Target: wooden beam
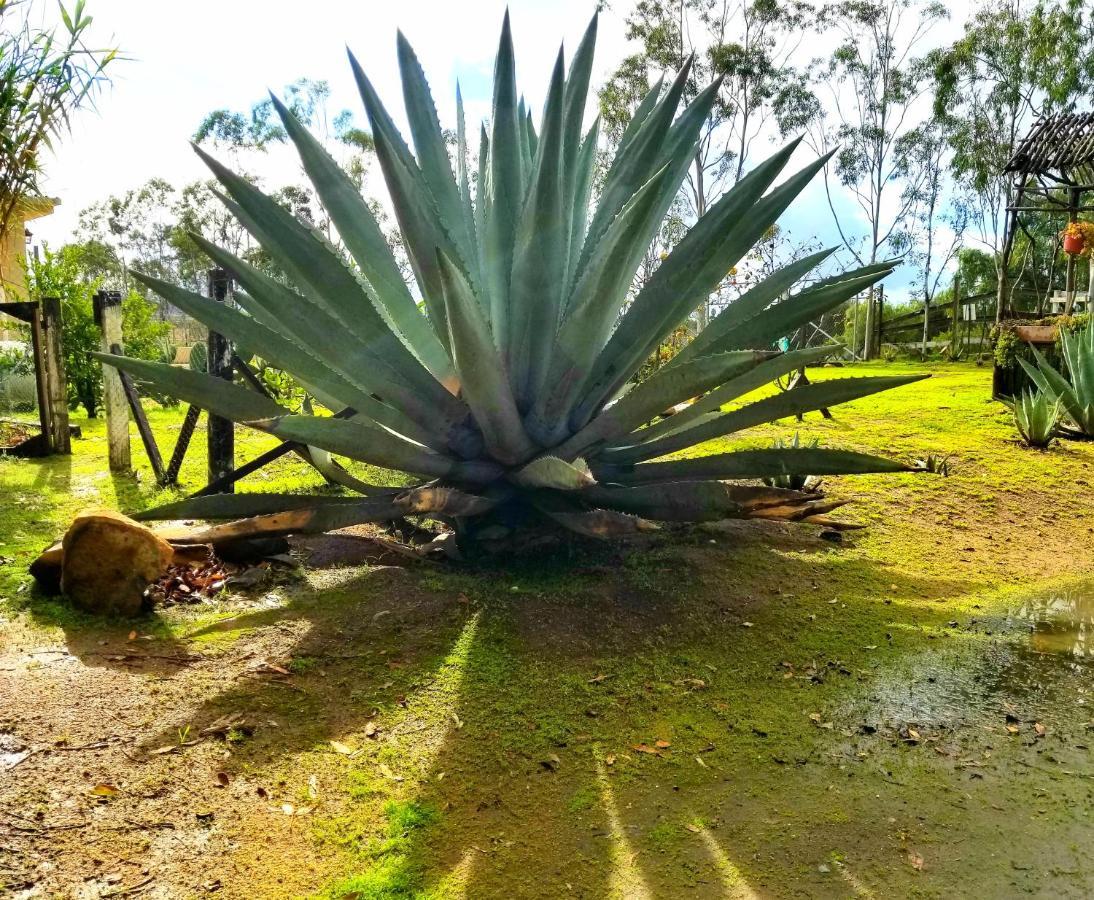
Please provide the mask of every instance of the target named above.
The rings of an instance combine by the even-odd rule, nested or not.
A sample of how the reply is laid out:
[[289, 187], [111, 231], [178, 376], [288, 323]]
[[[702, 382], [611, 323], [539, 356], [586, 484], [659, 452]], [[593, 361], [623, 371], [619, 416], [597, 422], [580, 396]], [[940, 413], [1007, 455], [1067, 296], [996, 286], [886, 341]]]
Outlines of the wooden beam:
[[[119, 375], [129, 408], [137, 427], [158, 484], [162, 484], [164, 477], [164, 468], [161, 455], [153, 433], [148, 422], [138, 393], [129, 373], [119, 370]], [[122, 350], [120, 345], [115, 344], [111, 346], [111, 353], [120, 355]]]

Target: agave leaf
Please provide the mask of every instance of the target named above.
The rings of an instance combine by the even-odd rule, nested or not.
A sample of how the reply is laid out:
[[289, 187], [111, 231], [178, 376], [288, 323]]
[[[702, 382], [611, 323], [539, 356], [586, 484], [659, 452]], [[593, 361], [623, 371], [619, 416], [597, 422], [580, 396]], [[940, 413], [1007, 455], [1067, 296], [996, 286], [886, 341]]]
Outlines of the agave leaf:
[[458, 461], [409, 442], [379, 427], [358, 419], [353, 420], [290, 414], [271, 418], [244, 420], [243, 424], [273, 434], [282, 439], [318, 447], [340, 455], [376, 466], [432, 477], [443, 477], [475, 484], [487, 483], [499, 477], [502, 472], [496, 464], [483, 460]]
[[654, 523], [636, 516], [605, 509], [587, 509], [559, 495], [544, 492], [533, 498], [534, 505], [547, 516], [568, 529], [584, 536], [600, 539], [606, 539], [656, 531], [658, 526]]
[[[673, 249], [632, 303], [599, 358], [586, 395], [577, 413], [577, 420], [584, 421], [633, 374], [656, 345], [702, 302], [738, 260], [771, 225], [782, 211], [777, 204], [769, 207], [770, 219], [755, 213], [761, 197], [785, 166], [797, 145], [794, 141], [754, 169], [717, 201]], [[799, 177], [787, 183], [795, 187], [804, 180]]]
[[664, 97], [660, 98], [629, 140], [622, 142], [607, 173], [596, 210], [591, 221], [576, 272], [579, 277], [590, 260], [602, 237], [608, 230], [614, 220], [661, 166], [660, 157], [666, 135], [686, 85], [694, 58], [689, 57], [679, 71]]
[[434, 485], [428, 485], [406, 491], [395, 498], [395, 505], [402, 510], [405, 515], [439, 514], [464, 517], [481, 515], [493, 509], [498, 503], [495, 499], [463, 492], [453, 488]]
[[613, 482], [628, 485], [675, 481], [760, 478], [808, 472], [818, 476], [919, 471], [914, 467], [882, 457], [854, 452], [819, 448], [781, 449], [772, 448], [735, 451], [698, 458], [628, 465], [601, 464], [595, 460], [591, 463], [594, 475], [601, 483]]
[[668, 171], [663, 168], [635, 195], [607, 230], [578, 279], [554, 344], [548, 376], [526, 421], [530, 435], [544, 447], [555, 445], [566, 437], [569, 414], [623, 299], [633, 272], [628, 270], [628, 256], [637, 236], [644, 232], [649, 217], [657, 200], [661, 180]]
[[326, 150], [281, 102], [270, 94], [288, 134], [295, 144], [305, 170], [332, 221], [372, 290], [370, 295], [427, 369], [455, 394], [457, 388], [451, 363], [443, 346], [412, 298], [386, 239], [380, 229], [371, 210], [347, 175]]
[[630, 463], [658, 457], [757, 425], [835, 405], [922, 380], [929, 375], [911, 375], [837, 379], [809, 384], [762, 399], [721, 415], [712, 421], [691, 427], [659, 439], [628, 447], [607, 450], [603, 455], [606, 461]]
[[760, 312], [784, 296], [799, 279], [831, 256], [835, 248], [823, 250], [787, 264], [748, 290], [728, 305], [709, 322], [707, 326], [670, 361], [668, 365], [676, 365], [705, 354], [744, 320]]
[[[359, 505], [362, 497], [319, 497], [314, 495], [288, 494], [239, 493], [235, 494], [216, 494], [184, 499], [133, 514], [132, 518], [141, 521], [151, 521], [197, 519], [204, 520], [235, 519], [333, 505]], [[378, 495], [392, 498], [405, 489], [399, 488], [377, 488]]]
[[[585, 150], [582, 140], [582, 130], [586, 101], [589, 88], [598, 27], [599, 12], [595, 12], [574, 55], [565, 84], [565, 101], [563, 115], [563, 131], [562, 196], [567, 207], [564, 211], [566, 233], [569, 239], [564, 266], [567, 273], [566, 284], [568, 284], [569, 256], [578, 252], [579, 246], [571, 239], [575, 232], [575, 216], [580, 196], [585, 191], [582, 181], [586, 173]], [[576, 230], [580, 233], [584, 231], [585, 213], [584, 209], [580, 216], [580, 225]], [[571, 204], [566, 201], [572, 198], [577, 202]], [[587, 208], [588, 198], [586, 194], [584, 202]]]
[[185, 368], [112, 354], [93, 352], [91, 356], [130, 374], [140, 381], [149, 383], [163, 393], [222, 417], [234, 421], [274, 417], [290, 412], [272, 400], [254, 391], [220, 378]]
[[576, 170], [572, 196], [573, 200], [570, 214], [569, 242], [567, 251], [566, 274], [564, 285], [568, 294], [573, 282], [574, 273], [585, 236], [592, 187], [594, 178], [600, 121], [599, 116], [593, 123], [582, 142], [574, 164]]
[[731, 518], [761, 517], [766, 509], [789, 507], [803, 507], [817, 499], [815, 495], [786, 490], [726, 484], [718, 481], [683, 481], [673, 483], [641, 485], [632, 487], [600, 486], [584, 491], [581, 497], [593, 504], [662, 521], [710, 521]]
[[322, 236], [298, 222], [289, 212], [241, 178], [203, 154], [207, 162], [232, 195], [232, 199], [222, 197], [223, 202], [258, 239], [315, 304], [328, 312], [375, 358], [395, 376], [389, 380], [394, 384], [405, 383], [411, 394], [419, 393], [441, 406], [453, 399], [413, 355], [378, 313], [360, 281]]
[[445, 141], [430, 90], [419, 60], [400, 30], [397, 37], [397, 52], [402, 81], [405, 106], [419, 166], [425, 182], [432, 194], [443, 219], [447, 222], [461, 252], [461, 257], [469, 262], [474, 262], [473, 242], [467, 229], [458, 189], [451, 167]]
[[848, 272], [837, 278], [827, 279], [761, 311], [714, 343], [714, 348], [724, 350], [770, 346], [779, 338], [793, 334], [797, 329], [821, 316], [892, 273], [895, 261], [888, 261]]
[[308, 507], [262, 515], [196, 530], [188, 530], [183, 534], [170, 536], [173, 542], [196, 544], [206, 543], [219, 544], [247, 538], [283, 536], [294, 534], [321, 533], [362, 523], [391, 521], [402, 516], [392, 497], [358, 499], [353, 503], [314, 503]]
[[350, 60], [372, 129], [378, 158], [395, 212], [405, 248], [434, 329], [443, 344], [448, 340], [440, 275], [436, 261], [436, 252], [439, 247], [466, 267], [479, 264], [476, 258], [465, 260], [452, 233], [460, 221], [450, 222], [445, 219], [419, 168], [368, 78], [351, 53]]
[[359, 396], [355, 409], [387, 427], [417, 440], [419, 435], [440, 434], [461, 455], [470, 458], [481, 452], [481, 441], [464, 424], [469, 413], [467, 406], [431, 378], [427, 390], [417, 384], [409, 385], [374, 352], [372, 346], [361, 342], [336, 319], [270, 277], [195, 234], [193, 238], [208, 255], [235, 275], [247, 292], [247, 300], [256, 302], [280, 323], [282, 334], [321, 356], [331, 368], [367, 396]]
[[[747, 371], [730, 379], [684, 410], [669, 418], [633, 433], [630, 437], [632, 443], [651, 441], [680, 431], [693, 423], [709, 421], [720, 413], [720, 408], [727, 403], [768, 384], [792, 371], [814, 363], [830, 355], [833, 349], [830, 345], [787, 352], [762, 361]], [[665, 371], [671, 371], [673, 367], [666, 367]]]
[[680, 402], [701, 395], [713, 387], [754, 368], [769, 355], [754, 350], [701, 357], [680, 366], [662, 368], [594, 419], [589, 424], [560, 446], [556, 452], [564, 458], [581, 453], [619, 438]]
[[582, 461], [568, 462], [556, 456], [544, 456], [536, 459], [509, 476], [509, 480], [524, 487], [572, 491], [580, 490], [596, 483], [584, 465], [578, 465]]
[[534, 453], [534, 447], [524, 431], [504, 366], [495, 348], [488, 322], [463, 273], [442, 252], [439, 256], [453, 359], [463, 390], [463, 395], [482, 431], [485, 444], [492, 457], [508, 465], [523, 461]]
[[306, 446], [304, 453], [306, 459], [329, 483], [333, 483], [354, 491], [364, 496], [375, 496], [382, 493], [386, 493], [386, 489], [380, 490], [358, 479], [336, 461], [330, 452], [314, 446]]
[[528, 194], [520, 218], [513, 254], [513, 266], [510, 283], [510, 316], [509, 359], [513, 388], [519, 408], [528, 409], [530, 397], [535, 396], [544, 380], [561, 306], [567, 237], [560, 180], [562, 170], [563, 134], [563, 60], [561, 52], [557, 59], [545, 107], [542, 138], [539, 142]]
[[472, 255], [473, 260], [478, 264], [478, 234], [473, 207], [468, 162], [469, 155], [464, 107], [460, 86], [457, 81], [456, 94], [457, 118], [457, 157], [458, 183], [462, 212], [465, 222], [465, 227], [475, 251]]
[[503, 348], [509, 331], [509, 298], [508, 281], [512, 268], [514, 237], [518, 227], [522, 194], [520, 132], [521, 128], [517, 115], [517, 93], [515, 83], [515, 63], [508, 9], [504, 17], [501, 37], [495, 63], [489, 162], [488, 188], [491, 214], [487, 220], [484, 235], [484, 281], [489, 301], [489, 321], [499, 348]]
[[[368, 393], [325, 365], [316, 354], [225, 304], [204, 297], [149, 276], [134, 272], [135, 277], [172, 304], [217, 332], [247, 347], [279, 368], [283, 368], [338, 400], [342, 406], [350, 406], [362, 414], [377, 413], [385, 424], [412, 439], [440, 450], [446, 445], [445, 435], [421, 428], [398, 411], [381, 403]], [[435, 415], [427, 422], [434, 428], [439, 420]]]

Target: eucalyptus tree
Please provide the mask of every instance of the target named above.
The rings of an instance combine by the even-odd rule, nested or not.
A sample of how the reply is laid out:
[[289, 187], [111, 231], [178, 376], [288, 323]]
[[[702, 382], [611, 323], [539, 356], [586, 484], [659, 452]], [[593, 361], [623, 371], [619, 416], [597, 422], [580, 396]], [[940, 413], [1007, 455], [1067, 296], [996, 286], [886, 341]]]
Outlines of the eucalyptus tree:
[[[681, 193], [680, 216], [690, 221], [699, 218], [726, 189], [739, 181], [748, 169], [758, 140], [789, 132], [808, 92], [803, 75], [791, 64], [811, 8], [805, 0], [732, 0], [640, 0], [626, 18], [627, 38], [639, 42], [639, 49], [621, 61], [599, 94], [603, 131], [613, 147], [649, 89], [650, 79], [663, 79], [694, 57], [685, 96], [691, 98], [703, 87], [718, 78], [714, 101], [702, 129]], [[700, 328], [706, 325], [710, 309], [706, 305], [697, 312]]]
[[923, 326], [921, 352], [924, 357], [927, 353], [931, 310], [942, 280], [961, 247], [968, 218], [968, 206], [961, 196], [954, 196], [948, 170], [949, 154], [949, 133], [953, 123], [949, 116], [937, 115], [902, 135], [897, 144], [897, 156], [901, 163], [900, 174], [903, 179], [902, 200], [912, 202], [904, 230], [908, 247], [908, 259], [915, 267], [919, 280], [917, 290], [923, 302]]
[[[859, 265], [871, 264], [886, 254], [902, 253], [908, 246], [907, 224], [916, 204], [917, 191], [908, 191], [902, 181], [910, 169], [904, 150], [910, 145], [906, 137], [920, 125], [921, 104], [929, 88], [926, 66], [917, 55], [936, 23], [947, 15], [945, 4], [920, 0], [843, 0], [824, 6], [818, 18], [818, 28], [838, 41], [829, 56], [814, 63], [813, 79], [819, 95], [810, 135], [817, 151], [837, 150], [830, 165], [824, 169], [826, 197], [842, 242]], [[851, 199], [851, 212], [837, 203], [837, 197]], [[867, 310], [874, 309], [874, 288], [869, 289]], [[866, 343], [871, 334], [867, 318]]]

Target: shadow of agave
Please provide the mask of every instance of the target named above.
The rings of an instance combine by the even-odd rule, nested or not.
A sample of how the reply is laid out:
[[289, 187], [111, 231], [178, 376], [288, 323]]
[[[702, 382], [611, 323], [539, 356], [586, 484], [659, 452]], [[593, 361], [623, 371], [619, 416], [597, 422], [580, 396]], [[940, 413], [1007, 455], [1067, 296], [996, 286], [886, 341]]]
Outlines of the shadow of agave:
[[[454, 896], [600, 896], [708, 895], [711, 888], [748, 898], [759, 868], [746, 820], [768, 817], [791, 797], [782, 790], [725, 808], [726, 798], [769, 776], [770, 752], [741, 768], [742, 747], [770, 732], [770, 747], [812, 762], [816, 756], [810, 724], [780, 725], [797, 698], [785, 694], [777, 669], [783, 657], [846, 652], [828, 629], [813, 637], [799, 633], [808, 608], [834, 617], [828, 598], [843, 594], [850, 563], [817, 539], [790, 534], [777, 543], [746, 528], [710, 548], [708, 533], [627, 550], [572, 548], [558, 558], [516, 561], [502, 570], [373, 570], [275, 609], [255, 611], [190, 633], [190, 640], [248, 634], [226, 648], [228, 684], [185, 714], [196, 731], [232, 712], [258, 724], [253, 734], [222, 763], [232, 777], [259, 776], [275, 796], [257, 805], [250, 828], [278, 838], [276, 848], [236, 854], [235, 866], [259, 885], [274, 860], [298, 872], [278, 889], [303, 892], [322, 888], [334, 897], [400, 889], [414, 896], [444, 889]], [[894, 615], [922, 620], [922, 611], [879, 604], [877, 596], [940, 596], [958, 591], [957, 583], [902, 577], [859, 560], [852, 566], [867, 595], [847, 601], [859, 627], [888, 628]], [[324, 870], [346, 873], [324, 885], [306, 871], [322, 857]], [[143, 743], [152, 749], [183, 727], [174, 721]], [[307, 807], [307, 835], [280, 806]], [[308, 772], [322, 779], [318, 800], [309, 799]], [[634, 749], [667, 739], [669, 747], [653, 754]], [[774, 689], [778, 695], [769, 707], [756, 708], [759, 696]], [[775, 835], [790, 849], [804, 839]], [[692, 809], [705, 806], [697, 825]]]

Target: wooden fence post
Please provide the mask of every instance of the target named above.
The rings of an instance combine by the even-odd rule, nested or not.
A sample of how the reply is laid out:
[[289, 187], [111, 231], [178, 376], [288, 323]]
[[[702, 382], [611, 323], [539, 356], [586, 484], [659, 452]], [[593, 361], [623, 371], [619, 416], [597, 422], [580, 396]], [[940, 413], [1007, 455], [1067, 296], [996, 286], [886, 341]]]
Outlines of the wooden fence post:
[[62, 315], [60, 298], [47, 297], [42, 299], [42, 325], [45, 356], [46, 394], [50, 409], [50, 434], [48, 439], [51, 452], [66, 454], [71, 453], [67, 389], [62, 343]]
[[[210, 413], [208, 417], [208, 479], [210, 483], [217, 482], [234, 470], [234, 423]], [[227, 338], [210, 330], [208, 337], [208, 374], [231, 381], [234, 375], [233, 350], [231, 343]], [[229, 302], [231, 290], [231, 275], [223, 269], [212, 269], [207, 272], [209, 297], [218, 302]], [[226, 485], [223, 492], [228, 493], [234, 492], [234, 481]]]
[[[952, 335], [951, 338], [951, 358], [956, 358], [960, 348], [960, 327], [961, 307], [960, 284], [959, 277], [955, 274], [953, 282]], [[971, 323], [969, 327], [971, 330]]]
[[880, 356], [882, 346], [884, 314], [884, 285], [879, 285], [878, 290], [878, 294], [876, 316], [876, 326], [874, 330], [874, 356]]
[[[109, 467], [111, 471], [122, 472], [131, 470], [128, 403], [118, 369], [103, 363], [103, 376], [104, 407], [107, 425]], [[113, 345], [123, 346], [121, 296], [119, 291], [98, 291], [93, 298], [95, 317], [101, 331], [101, 352], [109, 353]]]

